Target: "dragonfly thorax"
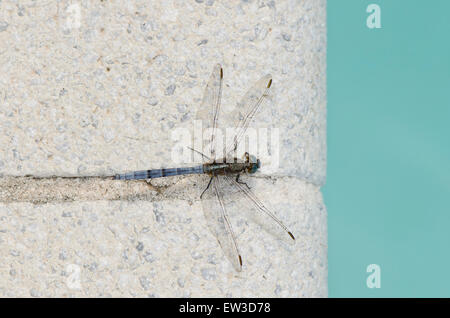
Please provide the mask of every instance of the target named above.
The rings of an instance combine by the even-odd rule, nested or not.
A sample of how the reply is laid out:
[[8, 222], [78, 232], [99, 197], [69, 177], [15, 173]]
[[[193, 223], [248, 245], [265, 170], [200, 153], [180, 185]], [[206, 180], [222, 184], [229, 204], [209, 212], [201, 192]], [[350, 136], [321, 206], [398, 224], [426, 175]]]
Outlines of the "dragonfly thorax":
[[205, 173], [216, 175], [233, 174], [247, 173], [252, 174], [256, 172], [260, 167], [260, 160], [253, 156], [246, 153], [244, 156], [244, 161], [235, 158], [229, 162], [224, 161], [223, 163], [217, 163], [217, 162], [205, 164], [203, 169]]
[[246, 152], [244, 155], [244, 159], [247, 164], [247, 172], [251, 174], [255, 173], [260, 167], [261, 165], [260, 160]]

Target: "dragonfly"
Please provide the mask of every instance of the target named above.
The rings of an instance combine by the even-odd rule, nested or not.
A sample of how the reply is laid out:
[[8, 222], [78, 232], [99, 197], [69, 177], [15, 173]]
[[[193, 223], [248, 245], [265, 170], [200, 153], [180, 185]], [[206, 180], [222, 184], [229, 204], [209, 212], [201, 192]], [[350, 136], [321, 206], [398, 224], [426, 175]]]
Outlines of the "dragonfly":
[[[209, 131], [203, 139], [207, 153], [188, 147], [193, 151], [201, 156], [203, 163], [192, 167], [186, 167], [144, 170], [115, 175], [114, 179], [123, 180], [132, 180], [149, 179], [181, 175], [200, 174], [208, 176], [204, 179], [206, 185], [200, 196], [203, 212], [211, 230], [216, 237], [225, 255], [237, 271], [242, 271], [243, 262], [234, 230], [230, 221], [228, 210], [236, 207], [236, 202], [245, 201], [251, 205], [250, 209], [256, 211], [255, 218], [265, 229], [286, 242], [295, 243], [295, 238], [291, 231], [267, 208], [246, 183], [240, 179], [240, 175], [253, 175], [261, 166], [260, 160], [246, 152], [242, 158], [236, 158], [236, 151], [239, 144], [243, 139], [245, 133], [261, 106], [267, 99], [272, 82], [272, 78], [270, 74], [265, 75], [250, 88], [228, 117], [230, 122], [234, 122], [234, 134], [230, 144], [221, 149], [223, 156], [219, 156], [217, 132], [222, 126], [219, 120], [223, 82], [223, 67], [218, 63], [214, 68], [205, 89], [202, 102], [197, 112], [196, 119], [201, 120], [205, 128], [204, 131]], [[243, 207], [238, 205], [238, 212]]]

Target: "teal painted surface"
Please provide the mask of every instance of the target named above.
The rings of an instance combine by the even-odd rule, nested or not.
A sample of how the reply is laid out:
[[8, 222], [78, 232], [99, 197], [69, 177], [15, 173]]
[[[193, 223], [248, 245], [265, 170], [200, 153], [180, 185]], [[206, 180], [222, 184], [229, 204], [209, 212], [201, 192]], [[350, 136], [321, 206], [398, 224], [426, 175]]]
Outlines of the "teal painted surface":
[[[450, 73], [450, 0], [419, 1], [413, 0], [366, 1], [362, 0], [328, 0], [328, 160], [327, 183], [323, 190], [329, 216], [329, 297], [450, 297]], [[373, 262], [381, 266], [381, 289], [369, 289], [366, 285], [366, 267]], [[366, 25], [366, 8], [373, 2], [381, 7], [381, 29], [369, 29]]]

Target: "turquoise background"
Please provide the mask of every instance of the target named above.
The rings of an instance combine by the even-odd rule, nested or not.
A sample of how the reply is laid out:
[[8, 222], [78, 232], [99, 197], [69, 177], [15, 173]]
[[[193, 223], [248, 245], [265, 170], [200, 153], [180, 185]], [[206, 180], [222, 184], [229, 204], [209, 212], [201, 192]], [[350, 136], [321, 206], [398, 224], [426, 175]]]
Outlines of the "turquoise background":
[[[329, 245], [329, 297], [450, 297], [450, 64], [450, 0], [419, 1], [415, 0], [328, 0], [328, 74], [328, 160], [327, 183], [323, 190], [328, 211]], [[381, 266], [381, 289], [369, 289], [366, 285], [366, 267], [373, 262]], [[380, 5], [382, 29], [368, 29], [366, 7], [372, 3]]]

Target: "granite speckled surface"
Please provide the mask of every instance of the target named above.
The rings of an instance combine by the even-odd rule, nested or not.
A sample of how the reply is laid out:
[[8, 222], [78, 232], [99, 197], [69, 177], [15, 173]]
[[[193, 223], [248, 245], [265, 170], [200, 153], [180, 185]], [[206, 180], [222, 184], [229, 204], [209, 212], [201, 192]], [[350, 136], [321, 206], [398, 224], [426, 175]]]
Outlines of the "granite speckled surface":
[[[325, 82], [326, 58], [325, 0], [284, 1], [141, 1], [125, 3], [110, 1], [50, 1], [43, 3], [31, 1], [0, 1], [0, 174], [3, 178], [0, 184], [0, 249], [3, 256], [0, 265], [0, 296], [323, 296], [327, 296], [326, 214], [319, 189], [326, 179], [326, 91]], [[205, 227], [199, 202], [191, 193], [188, 178], [136, 183], [77, 183], [78, 191], [70, 191], [51, 178], [43, 192], [38, 181], [20, 177], [28, 175], [37, 177], [107, 175], [123, 171], [175, 166], [171, 156], [174, 143], [172, 132], [177, 129], [190, 129], [212, 68], [218, 61], [224, 68], [223, 106], [232, 108], [253, 82], [269, 72], [274, 78], [270, 98], [253, 126], [279, 129], [279, 167], [252, 180], [252, 187], [292, 229], [298, 242], [292, 248], [275, 240], [251, 222], [236, 216], [238, 239], [244, 259], [243, 272], [236, 273], [221, 253], [217, 241]], [[177, 183], [175, 194], [166, 190], [166, 183]]]
[[[278, 214], [297, 236], [297, 243], [291, 246], [275, 239], [244, 215], [231, 215], [244, 263], [242, 272], [237, 272], [223, 255], [217, 241], [208, 229], [199, 202], [186, 200], [140, 201], [99, 201], [33, 205], [29, 203], [0, 204], [0, 251], [2, 258], [0, 273], [0, 295], [5, 296], [87, 296], [91, 297], [112, 296], [174, 296], [179, 297], [226, 296], [243, 297], [326, 296], [326, 212], [321, 200], [321, 194], [315, 186], [305, 184], [293, 178], [272, 181], [279, 191], [270, 191], [262, 194], [266, 197], [272, 194]], [[263, 188], [255, 184], [255, 188]]]

